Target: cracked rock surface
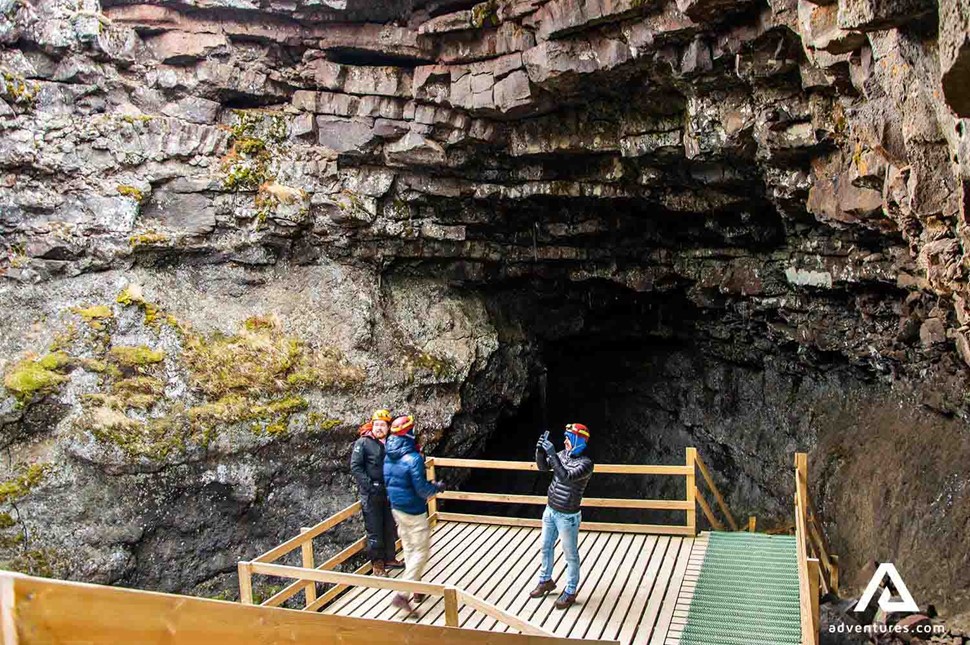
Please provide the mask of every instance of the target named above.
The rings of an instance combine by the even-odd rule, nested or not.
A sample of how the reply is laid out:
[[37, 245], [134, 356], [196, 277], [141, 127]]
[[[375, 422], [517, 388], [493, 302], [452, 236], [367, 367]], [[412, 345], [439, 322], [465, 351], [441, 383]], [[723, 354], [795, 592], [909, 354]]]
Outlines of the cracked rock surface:
[[[432, 454], [476, 455], [492, 441], [513, 441], [502, 429], [532, 394], [537, 370], [548, 366], [563, 393], [594, 391], [611, 405], [578, 407], [602, 427], [604, 458], [627, 461], [614, 439], [628, 437], [640, 461], [676, 459], [683, 445], [697, 445], [714, 468], [733, 506], [779, 525], [787, 521], [792, 451], [811, 450], [815, 496], [845, 570], [858, 570], [870, 559], [894, 561], [921, 604], [934, 603], [956, 621], [970, 608], [967, 375], [970, 362], [970, 228], [970, 8], [965, 0], [645, 0], [411, 0], [237, 1], [0, 0], [0, 443], [6, 450], [0, 512], [0, 560], [6, 567], [93, 581], [208, 594], [232, 588], [234, 565], [354, 500], [345, 459], [358, 422], [377, 405], [416, 413]], [[612, 385], [588, 387], [570, 369]]]

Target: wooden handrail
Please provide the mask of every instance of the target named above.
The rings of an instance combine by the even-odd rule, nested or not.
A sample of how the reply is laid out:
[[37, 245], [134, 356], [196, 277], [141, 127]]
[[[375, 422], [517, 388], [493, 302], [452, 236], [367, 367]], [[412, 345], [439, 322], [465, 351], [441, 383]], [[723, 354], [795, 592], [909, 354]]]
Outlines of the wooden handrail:
[[351, 517], [362, 509], [359, 500], [332, 516], [320, 522], [314, 526], [264, 553], [253, 560], [255, 562], [271, 562], [302, 546], [302, 544], [309, 541], [347, 519]]
[[819, 612], [820, 588], [837, 593], [838, 587], [838, 559], [830, 553], [823, 529], [808, 493], [808, 465], [806, 453], [795, 453], [795, 531], [798, 565], [801, 624], [803, 643], [817, 645], [819, 640], [820, 617]]
[[[335, 568], [351, 557], [363, 550], [366, 546], [367, 541], [365, 537], [350, 545], [337, 554], [318, 566], [305, 568], [315, 568], [321, 570], [331, 570]], [[308, 584], [301, 581], [297, 581], [289, 585], [260, 604], [267, 606], [278, 606], [299, 592], [303, 588], [308, 588]], [[307, 597], [307, 606], [313, 603], [316, 599]]]
[[[437, 467], [448, 467], [478, 469], [488, 469], [526, 471], [539, 471], [535, 462], [519, 461], [485, 460], [438, 457], [432, 457], [428, 459]], [[692, 467], [685, 465], [647, 465], [625, 464], [596, 464], [594, 470], [596, 474], [657, 475], [689, 475], [693, 472]]]
[[283, 565], [254, 562], [243, 562], [249, 574], [260, 574], [293, 579], [298, 583], [315, 582], [340, 584], [390, 590], [407, 593], [417, 593], [444, 597], [446, 605], [446, 621], [449, 626], [457, 627], [458, 601], [528, 635], [551, 636], [555, 635], [529, 622], [499, 608], [469, 593], [457, 588], [440, 584], [410, 581], [397, 578], [389, 578], [343, 573]]
[[[705, 463], [701, 457], [697, 454], [696, 463], [698, 468], [709, 489], [712, 493], [719, 508], [733, 531], [738, 531], [739, 527], [729, 509], [721, 493], [715, 483]], [[706, 504], [706, 499], [702, 504], [702, 510]]]
[[497, 620], [528, 635], [534, 635], [552, 637], [555, 635], [538, 627], [529, 622], [499, 608], [498, 607], [462, 590], [458, 590], [457, 595], [462, 602], [472, 608], [476, 609]]
[[[688, 510], [694, 503], [683, 500], [659, 500], [655, 499], [645, 500], [614, 498], [582, 498], [582, 507], [626, 508], [639, 509], [670, 510]], [[543, 505], [547, 504], [547, 497], [534, 495], [500, 494], [457, 491], [448, 491], [437, 495], [437, 499], [446, 500], [492, 502], [497, 503]]]

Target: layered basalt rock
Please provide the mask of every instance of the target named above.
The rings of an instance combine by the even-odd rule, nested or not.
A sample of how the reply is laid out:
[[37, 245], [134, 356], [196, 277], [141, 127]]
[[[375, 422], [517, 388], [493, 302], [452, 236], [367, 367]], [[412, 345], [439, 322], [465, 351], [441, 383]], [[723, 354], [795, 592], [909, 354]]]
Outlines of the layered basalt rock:
[[[23, 530], [69, 549], [79, 544], [67, 527], [88, 521], [120, 482], [139, 482], [148, 492], [122, 505], [119, 518], [94, 521], [82, 558], [60, 558], [58, 574], [187, 590], [230, 570], [233, 561], [349, 499], [318, 501], [324, 492], [349, 485], [340, 461], [361, 411], [378, 403], [416, 409], [440, 450], [469, 455], [480, 449], [500, 418], [520, 403], [545, 345], [595, 331], [587, 322], [610, 309], [592, 294], [607, 284], [615, 301], [679, 303], [675, 319], [637, 329], [640, 338], [667, 338], [672, 325], [688, 350], [731, 373], [824, 383], [792, 404], [793, 409], [826, 409], [839, 391], [823, 374], [834, 365], [852, 372], [843, 385], [856, 398], [869, 387], [950, 429], [964, 423], [970, 315], [964, 253], [970, 169], [968, 8], [958, 0], [886, 0], [730, 2], [719, 0], [491, 0], [484, 2], [112, 2], [0, 2], [0, 212], [4, 372], [27, 368], [37, 380], [15, 381], [0, 409], [13, 472], [38, 459], [60, 464], [47, 483], [16, 497]], [[164, 407], [137, 408], [111, 391], [121, 378], [91, 369], [117, 346], [143, 346], [167, 354], [160, 366], [131, 368], [165, 383], [165, 397], [187, 396], [186, 408], [219, 403], [199, 386], [184, 355], [196, 338], [244, 337], [238, 326], [271, 314], [276, 335], [319, 352], [336, 352], [367, 376], [357, 381], [303, 380], [277, 393], [304, 401], [284, 415], [248, 418], [230, 404], [218, 409], [215, 442], [202, 444], [192, 422]], [[718, 456], [727, 485], [738, 464], [746, 476], [729, 493], [745, 509], [779, 516], [789, 491], [779, 490], [791, 448], [815, 448], [819, 463], [833, 464], [837, 420], [807, 426], [764, 413], [784, 426], [760, 458], [757, 438], [701, 414], [674, 436]], [[79, 421], [91, 416], [90, 396], [128, 421], [102, 416], [123, 427], [175, 417], [186, 441], [164, 454], [131, 455]], [[850, 562], [914, 552], [909, 544], [882, 551], [832, 511], [832, 536]], [[217, 546], [193, 537], [194, 553], [233, 553], [210, 567], [177, 566], [176, 547], [196, 520], [224, 538]], [[177, 521], [162, 501], [180, 490], [214, 498]], [[956, 491], [937, 528], [957, 543], [966, 496]], [[940, 492], [931, 483], [893, 506], [893, 519], [915, 512]], [[304, 514], [285, 517], [267, 498], [276, 485]], [[837, 501], [849, 482], [827, 469], [821, 486]], [[112, 314], [99, 331], [78, 312], [101, 306]], [[539, 315], [564, 300], [575, 304], [557, 325]], [[252, 514], [266, 514], [266, 536], [241, 528]], [[919, 473], [905, 462], [871, 488]], [[927, 578], [915, 584], [936, 601], [945, 593]], [[275, 399], [246, 394], [247, 405], [264, 411]], [[115, 302], [131, 286], [141, 287], [142, 302]], [[148, 326], [149, 305], [175, 323]], [[66, 345], [57, 342], [72, 324], [85, 332]], [[784, 396], [770, 394], [765, 410], [783, 405]], [[106, 537], [107, 526], [141, 527]], [[757, 387], [730, 400], [751, 401]]]

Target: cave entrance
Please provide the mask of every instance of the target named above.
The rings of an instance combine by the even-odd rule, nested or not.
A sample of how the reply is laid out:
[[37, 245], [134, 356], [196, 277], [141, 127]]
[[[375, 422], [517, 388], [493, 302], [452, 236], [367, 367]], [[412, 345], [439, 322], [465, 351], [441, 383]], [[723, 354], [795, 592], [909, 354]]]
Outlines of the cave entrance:
[[[568, 422], [582, 422], [590, 428], [589, 454], [596, 463], [683, 464], [685, 448], [692, 440], [677, 421], [678, 391], [661, 385], [668, 379], [672, 360], [690, 354], [696, 312], [678, 295], [661, 299], [603, 282], [581, 292], [563, 291], [554, 299], [539, 297], [529, 315], [520, 317], [535, 334], [536, 358], [530, 390], [519, 408], [502, 417], [478, 456], [483, 459], [533, 461], [536, 442], [545, 426], [550, 430], [550, 438], [559, 450], [564, 447], [563, 429]], [[684, 498], [683, 477], [596, 475], [590, 480], [585, 496], [671, 499]], [[552, 475], [518, 471], [473, 470], [458, 484], [464, 491], [545, 495]], [[683, 512], [584, 508], [585, 520], [653, 523], [683, 523]], [[446, 508], [455, 512], [540, 518], [543, 506], [446, 501]]]

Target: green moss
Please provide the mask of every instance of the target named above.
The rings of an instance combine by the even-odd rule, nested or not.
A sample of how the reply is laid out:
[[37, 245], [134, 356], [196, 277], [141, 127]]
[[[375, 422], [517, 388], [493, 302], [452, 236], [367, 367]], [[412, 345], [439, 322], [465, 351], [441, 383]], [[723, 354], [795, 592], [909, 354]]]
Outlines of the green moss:
[[104, 361], [96, 359], [86, 358], [77, 359], [77, 364], [86, 371], [97, 373], [109, 373], [111, 366]]
[[22, 573], [33, 576], [48, 577], [54, 577], [62, 575], [66, 567], [66, 558], [54, 549], [46, 548], [27, 550], [8, 561], [0, 563], [0, 569]]
[[480, 3], [472, 7], [471, 12], [471, 23], [474, 28], [481, 28], [487, 26], [498, 26], [500, 23], [497, 13], [498, 5], [498, 0], [487, 0], [486, 2]]
[[0, 504], [10, 503], [25, 496], [34, 488], [42, 482], [52, 469], [51, 464], [46, 462], [36, 462], [20, 469], [20, 474], [10, 479], [0, 483]]
[[4, 376], [4, 386], [17, 400], [19, 404], [24, 405], [28, 403], [38, 396], [43, 396], [57, 391], [62, 384], [69, 380], [69, 377], [60, 372], [71, 365], [70, 357], [66, 353], [58, 351], [37, 359], [29, 357], [13, 365]]
[[156, 395], [161, 395], [164, 391], [165, 383], [159, 379], [151, 376], [137, 376], [118, 381], [114, 384], [113, 388], [116, 393], [123, 393], [125, 394], [136, 393]]
[[341, 419], [331, 418], [324, 414], [314, 411], [307, 414], [307, 423], [308, 429], [311, 433], [322, 432], [326, 432], [340, 426], [343, 423]]
[[217, 400], [232, 394], [241, 395], [266, 396], [309, 387], [345, 387], [361, 382], [364, 376], [361, 370], [348, 364], [339, 350], [328, 348], [311, 349], [297, 338], [286, 336], [271, 319], [250, 318], [241, 333], [228, 336], [216, 335], [210, 338], [191, 336], [186, 337], [183, 359], [189, 371], [191, 386], [211, 399]]
[[143, 312], [145, 323], [152, 327], [157, 327], [164, 318], [164, 314], [157, 305], [146, 300], [144, 297], [140, 286], [132, 284], [122, 290], [116, 298], [116, 302], [124, 306], [134, 306], [139, 308]]
[[118, 364], [125, 367], [141, 367], [158, 363], [164, 360], [165, 356], [165, 352], [158, 350], [154, 350], [144, 345], [140, 346], [113, 346], [109, 352], [109, 357]]
[[18, 74], [4, 70], [0, 70], [0, 97], [11, 103], [28, 108], [32, 108], [35, 104], [41, 86], [37, 82], [29, 81], [22, 76]]
[[140, 234], [129, 237], [129, 244], [133, 249], [142, 246], [157, 246], [165, 244], [169, 241], [169, 237], [164, 234], [150, 231], [145, 233]]
[[277, 321], [271, 316], [253, 316], [246, 319], [243, 325], [247, 331], [254, 332], [277, 329], [278, 325]]
[[16, 523], [16, 522], [10, 513], [4, 512], [0, 512], [0, 530], [7, 529], [13, 527]]
[[112, 309], [105, 305], [97, 305], [88, 307], [78, 307], [72, 308], [72, 312], [80, 316], [88, 326], [96, 330], [101, 330], [105, 328], [106, 321], [112, 319], [114, 315]]
[[131, 418], [120, 411], [108, 406], [101, 406], [88, 411], [82, 416], [78, 423], [78, 429], [89, 431], [99, 441], [116, 445], [131, 457], [143, 457], [157, 461], [163, 460], [170, 455], [183, 450], [192, 438], [181, 414], [175, 413], [143, 421]]
[[144, 202], [145, 198], [145, 193], [141, 190], [134, 186], [128, 185], [118, 185], [116, 189], [118, 193], [124, 196], [130, 197], [140, 204]]
[[68, 324], [64, 330], [55, 334], [49, 349], [52, 351], [63, 351], [69, 349], [77, 339], [79, 335], [77, 326], [73, 322]]
[[456, 372], [456, 368], [454, 364], [450, 359], [438, 357], [426, 352], [418, 352], [408, 356], [404, 360], [405, 369], [409, 377], [413, 377], [417, 372], [429, 373], [439, 379], [455, 376]]

